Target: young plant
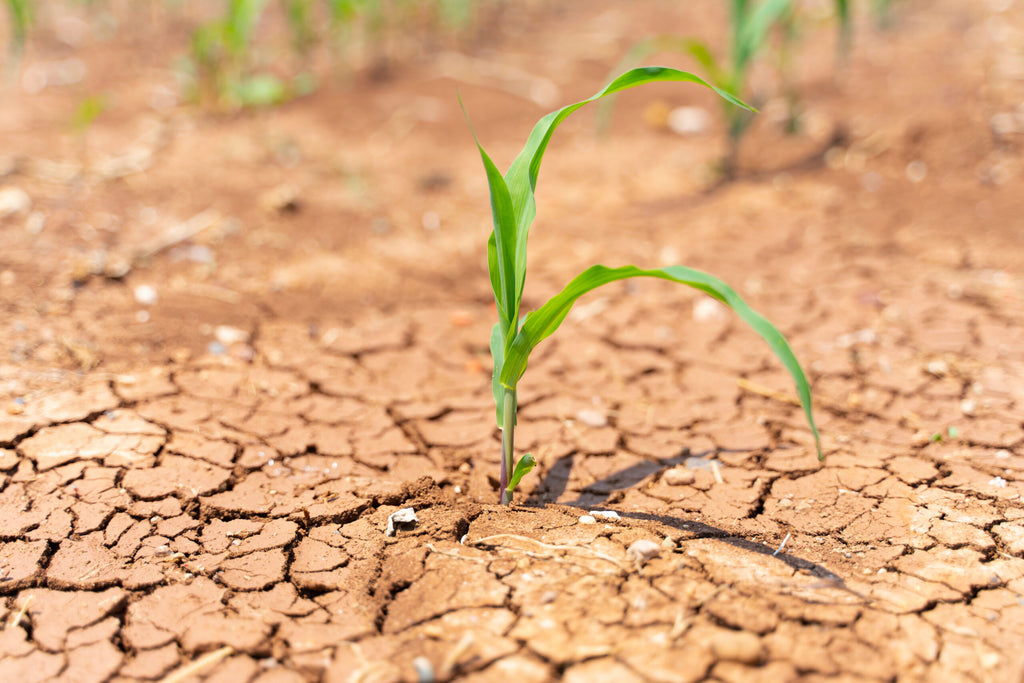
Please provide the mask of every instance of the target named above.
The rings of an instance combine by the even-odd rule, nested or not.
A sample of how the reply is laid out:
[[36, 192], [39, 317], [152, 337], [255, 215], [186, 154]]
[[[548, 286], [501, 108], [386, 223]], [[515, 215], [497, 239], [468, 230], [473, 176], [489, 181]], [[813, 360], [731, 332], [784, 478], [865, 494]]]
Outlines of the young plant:
[[500, 503], [510, 504], [516, 486], [536, 463], [529, 453], [516, 462], [514, 456], [514, 435], [517, 407], [517, 386], [525, 371], [530, 354], [536, 346], [558, 328], [578, 298], [601, 285], [632, 277], [653, 277], [684, 284], [704, 292], [731, 308], [766, 341], [793, 377], [798, 395], [814, 437], [819, 459], [822, 455], [818, 433], [813, 419], [810, 388], [802, 369], [782, 334], [769, 322], [753, 310], [724, 282], [706, 273], [682, 266], [648, 269], [629, 266], [614, 268], [598, 265], [586, 269], [538, 309], [521, 317], [520, 306], [525, 283], [528, 232], [536, 214], [535, 189], [543, 155], [555, 130], [571, 114], [588, 103], [629, 88], [656, 81], [679, 81], [696, 83], [710, 88], [731, 104], [750, 108], [732, 95], [690, 73], [663, 67], [646, 67], [631, 70], [621, 75], [594, 96], [547, 114], [535, 125], [524, 147], [503, 176], [477, 139], [490, 190], [493, 226], [488, 242], [488, 267], [499, 319], [493, 328], [490, 343], [494, 366], [492, 383], [497, 423], [502, 433], [500, 480]]
[[[700, 65], [711, 84], [718, 89], [752, 99], [746, 92], [749, 73], [755, 61], [765, 49], [774, 28], [780, 33], [779, 64], [780, 77], [790, 109], [790, 127], [795, 129], [795, 104], [797, 96], [789, 75], [792, 48], [796, 35], [796, 2], [792, 0], [729, 0], [729, 45], [726, 55], [717, 55], [707, 43], [694, 38], [674, 35], [660, 35], [636, 43], [621, 61], [616, 71], [635, 65], [659, 52], [672, 52], [690, 56]], [[723, 178], [731, 180], [735, 175], [740, 142], [752, 120], [751, 110], [736, 106], [729, 100], [723, 100], [721, 110], [728, 136], [727, 148], [720, 169]], [[842, 59], [848, 51], [852, 28], [849, 0], [834, 0], [834, 6], [839, 25], [839, 54]], [[610, 114], [609, 103], [602, 115], [605, 128]]]
[[29, 0], [6, 0], [10, 17], [10, 26], [9, 67], [12, 73], [21, 56], [27, 36], [32, 17]]
[[[196, 82], [196, 98], [202, 101], [212, 101], [234, 107], [255, 107], [276, 105], [298, 96], [306, 94], [315, 88], [315, 82], [310, 74], [301, 73], [288, 80], [268, 72], [252, 73], [251, 66], [256, 29], [269, 0], [226, 0], [223, 18], [202, 25], [193, 33], [191, 49]], [[293, 0], [284, 6], [296, 46], [309, 38], [305, 35], [307, 3], [300, 0]]]

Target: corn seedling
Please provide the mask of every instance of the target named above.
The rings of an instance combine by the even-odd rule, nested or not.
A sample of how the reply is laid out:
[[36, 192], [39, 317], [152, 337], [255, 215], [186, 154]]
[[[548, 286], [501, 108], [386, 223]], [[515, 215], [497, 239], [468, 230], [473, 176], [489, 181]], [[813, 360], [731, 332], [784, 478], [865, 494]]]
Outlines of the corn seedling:
[[74, 132], [84, 137], [96, 119], [109, 108], [109, 102], [107, 97], [103, 94], [94, 94], [86, 97], [78, 104], [72, 117], [71, 126]]
[[[421, 23], [436, 32], [443, 29], [456, 33], [468, 30], [476, 14], [476, 6], [480, 0], [292, 0], [222, 0], [222, 15], [194, 30], [185, 74], [195, 99], [236, 107], [264, 106], [277, 104], [307, 93], [316, 87], [315, 77], [308, 70], [293, 76], [281, 75], [283, 60], [275, 58], [274, 73], [257, 67], [268, 59], [258, 51], [257, 30], [263, 17], [275, 8], [289, 36], [291, 52], [302, 69], [315, 61], [314, 49], [326, 43], [333, 52], [332, 60], [335, 65], [348, 65], [365, 53], [368, 57], [363, 60], [378, 69], [387, 64], [393, 46], [411, 42], [393, 40], [397, 36], [404, 38]], [[268, 21], [269, 29], [275, 28], [275, 23]]]
[[[265, 72], [253, 72], [251, 66], [255, 32], [269, 0], [227, 0], [223, 17], [201, 26], [193, 33], [191, 49], [192, 56], [191, 65], [195, 71], [196, 89], [195, 96], [201, 100], [212, 100], [233, 106], [247, 107], [275, 105], [315, 89], [315, 81], [309, 73], [301, 73], [289, 79]], [[311, 46], [309, 4], [300, 0], [290, 0], [284, 7], [295, 48], [300, 52]]]
[[[637, 42], [616, 67], [615, 72], [637, 65], [655, 54], [665, 52], [687, 55], [697, 62], [712, 85], [721, 90], [756, 101], [747, 91], [749, 73], [755, 61], [764, 50], [773, 29], [778, 29], [780, 36], [779, 69], [791, 112], [795, 109], [796, 93], [788, 73], [790, 67], [792, 46], [796, 37], [796, 0], [731, 0], [729, 4], [729, 46], [726, 54], [718, 56], [708, 43], [694, 38], [674, 35], [657, 36]], [[726, 152], [721, 162], [721, 175], [727, 179], [734, 178], [740, 142], [753, 119], [749, 109], [735, 106], [730, 100], [723, 99], [721, 111], [728, 137]], [[845, 55], [852, 35], [849, 0], [833, 0], [840, 27], [839, 55]], [[610, 99], [601, 116], [605, 128], [610, 114]]]
[[10, 19], [10, 28], [9, 65], [13, 66], [18, 62], [23, 51], [29, 28], [32, 19], [29, 0], [6, 0]]
[[891, 11], [895, 0], [871, 0], [871, 11], [876, 25], [880, 28], [889, 28], [892, 20]]
[[570, 281], [562, 290], [537, 309], [521, 317], [520, 307], [525, 284], [528, 231], [536, 215], [535, 190], [542, 159], [555, 130], [569, 115], [589, 103], [629, 88], [652, 82], [691, 82], [711, 88], [725, 101], [750, 111], [748, 106], [724, 90], [690, 73], [663, 67], [646, 67], [631, 70], [619, 76], [594, 96], [550, 113], [536, 124], [525, 145], [503, 176], [477, 139], [477, 144], [489, 185], [493, 224], [487, 247], [489, 274], [499, 319], [492, 329], [490, 344], [494, 367], [492, 382], [497, 424], [501, 431], [500, 502], [505, 505], [511, 502], [515, 488], [536, 463], [530, 453], [514, 461], [514, 432], [517, 408], [517, 386], [526, 369], [530, 354], [537, 345], [555, 331], [581, 296], [602, 285], [632, 277], [653, 277], [684, 284], [704, 292], [729, 307], [765, 340], [793, 377], [799, 399], [814, 436], [819, 458], [823, 456], [817, 430], [813, 420], [810, 389], [804, 373], [783, 335], [768, 321], [749, 307], [732, 288], [712, 275], [680, 265], [647, 270], [631, 265], [614, 268], [595, 264]]

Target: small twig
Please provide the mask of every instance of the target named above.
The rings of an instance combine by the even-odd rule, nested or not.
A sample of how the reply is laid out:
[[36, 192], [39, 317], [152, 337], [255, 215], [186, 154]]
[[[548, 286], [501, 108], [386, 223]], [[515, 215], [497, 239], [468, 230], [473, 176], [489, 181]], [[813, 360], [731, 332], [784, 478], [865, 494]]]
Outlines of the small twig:
[[100, 573], [100, 572], [114, 565], [111, 561], [110, 563], [99, 564], [91, 570], [77, 579], [80, 582], [84, 581], [93, 577]]
[[792, 534], [788, 533], [783, 540], [778, 548], [773, 552], [772, 557], [777, 556], [783, 549], [790, 538]]
[[217, 210], [209, 208], [187, 220], [173, 226], [148, 245], [142, 248], [134, 257], [133, 262], [150, 258], [167, 249], [188, 240], [212, 226], [221, 220], [222, 216]]
[[439, 673], [442, 679], [449, 678], [463, 655], [471, 649], [475, 642], [472, 632], [466, 631], [449, 654], [445, 658], [441, 665]]
[[30, 594], [23, 602], [21, 607], [17, 613], [8, 621], [7, 627], [12, 628], [19, 625], [27, 612], [29, 606], [36, 596], [34, 594]]
[[767, 398], [799, 407], [801, 405], [798, 399], [791, 395], [782, 392], [778, 392], [762, 385], [757, 384], [743, 378], [738, 378], [736, 381], [737, 385], [742, 389]]
[[719, 463], [715, 460], [711, 460], [710, 465], [714, 479], [715, 479], [716, 483], [723, 484], [724, 480], [721, 473]]
[[161, 683], [177, 683], [188, 678], [213, 665], [234, 652], [233, 648], [229, 646], [228, 645], [209, 653], [194, 661], [179, 668], [161, 680]]
[[689, 628], [692, 622], [692, 617], [687, 615], [687, 611], [680, 607], [672, 628], [669, 634], [670, 641], [674, 641], [683, 635]]
[[570, 552], [578, 552], [599, 559], [603, 560], [612, 564], [622, 571], [628, 572], [629, 568], [616, 559], [608, 555], [586, 548], [580, 546], [547, 544], [532, 538], [511, 534], [498, 534], [473, 541], [466, 541], [470, 545], [498, 545], [493, 542], [500, 539], [519, 540], [529, 542], [549, 550], [558, 550]]
[[454, 551], [452, 551], [436, 548], [432, 543], [426, 543], [425, 545], [431, 552], [482, 564], [489, 564], [485, 559], [466, 556]]
[[[762, 385], [755, 383], [743, 378], [737, 378], [736, 383], [741, 389], [760, 396], [783, 403], [799, 407], [802, 405], [798, 398], [788, 393], [776, 391]], [[816, 404], [831, 410], [843, 412], [849, 410], [836, 402], [820, 397], [815, 397]]]
[[382, 662], [373, 663], [368, 660], [357, 642], [351, 641], [342, 641], [336, 644], [349, 646], [360, 663], [358, 668], [351, 672], [346, 683], [361, 683], [369, 679], [370, 676], [376, 672], [386, 670], [386, 665]]

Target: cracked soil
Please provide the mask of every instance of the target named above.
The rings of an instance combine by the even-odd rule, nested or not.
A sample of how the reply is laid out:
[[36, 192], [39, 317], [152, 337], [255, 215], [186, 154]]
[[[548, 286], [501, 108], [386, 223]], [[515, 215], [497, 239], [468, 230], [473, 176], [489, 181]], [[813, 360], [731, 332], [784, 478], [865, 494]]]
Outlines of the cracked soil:
[[[555, 136], [541, 177], [526, 302], [532, 308], [590, 263], [685, 264], [719, 274], [786, 333], [812, 381], [827, 460], [819, 465], [785, 372], [755, 336], [694, 293], [659, 282], [636, 281], [592, 293], [537, 353], [520, 387], [519, 449], [540, 461], [508, 510], [495, 505], [499, 448], [491, 401], [487, 342], [494, 317], [484, 260], [489, 204], [480, 163], [454, 94], [458, 85], [483, 142], [504, 166], [542, 112], [596, 91], [625, 48], [655, 32], [722, 34], [725, 14], [716, 4], [651, 2], [652, 13], [597, 1], [536, 5], [456, 47], [399, 57], [384, 76], [364, 74], [273, 110], [223, 114], [165, 102], [175, 86], [171, 65], [194, 17], [171, 3], [105, 3], [126, 29], [70, 48], [42, 21], [22, 70], [77, 57], [86, 68], [83, 82], [28, 94], [17, 79], [4, 81], [0, 114], [0, 191], [7, 191], [0, 254], [0, 679], [11, 681], [464, 681], [1024, 681], [1024, 221], [1023, 2], [898, 2], [888, 31], [860, 16], [850, 63], [836, 75], [831, 27], [808, 35], [796, 67], [805, 109], [803, 135], [782, 135], [776, 103], [768, 103], [742, 149], [738, 180], [710, 189], [703, 173], [721, 152], [720, 130], [679, 137], [659, 125], [665, 107], [717, 105], [698, 89], [657, 86], [619, 98], [610, 138], [596, 139], [593, 113], [581, 112]], [[67, 125], [83, 96], [100, 91], [112, 104], [84, 133]], [[385, 537], [388, 515], [409, 506], [419, 522]], [[555, 90], [544, 108], [522, 95]]]

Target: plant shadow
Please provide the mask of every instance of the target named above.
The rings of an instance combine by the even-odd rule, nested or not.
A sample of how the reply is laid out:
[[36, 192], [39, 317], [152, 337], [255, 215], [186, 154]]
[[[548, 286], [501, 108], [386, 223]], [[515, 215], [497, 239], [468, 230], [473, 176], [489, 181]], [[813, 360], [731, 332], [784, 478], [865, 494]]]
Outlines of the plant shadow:
[[[695, 454], [685, 451], [675, 456], [655, 461], [645, 461], [612, 473], [606, 477], [589, 485], [579, 493], [575, 500], [559, 501], [567, 489], [573, 464], [578, 453], [574, 452], [561, 457], [544, 474], [541, 482], [523, 505], [540, 506], [555, 503], [587, 511], [606, 503], [614, 503], [613, 493], [639, 484], [642, 480], [659, 471], [682, 464], [692, 468], [699, 468], [710, 462], [716, 451], [711, 450]], [[654, 522], [688, 533], [687, 539], [712, 538], [740, 549], [772, 557], [798, 571], [807, 573], [861, 598], [866, 598], [846, 586], [843, 579], [828, 569], [812, 561], [782, 552], [782, 546], [773, 548], [762, 543], [739, 537], [725, 530], [697, 521], [653, 513], [616, 511], [620, 517]]]

